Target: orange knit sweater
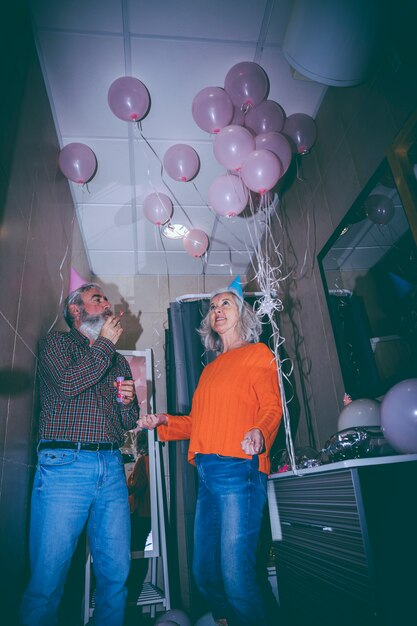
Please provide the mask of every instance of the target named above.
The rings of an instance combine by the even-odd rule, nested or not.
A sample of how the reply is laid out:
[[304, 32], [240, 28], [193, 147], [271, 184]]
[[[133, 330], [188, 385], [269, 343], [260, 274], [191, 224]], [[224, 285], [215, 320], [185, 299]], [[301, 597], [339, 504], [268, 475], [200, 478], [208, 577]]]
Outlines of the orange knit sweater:
[[270, 349], [263, 343], [249, 345], [222, 353], [204, 369], [193, 397], [190, 416], [176, 416], [168, 415], [168, 425], [158, 427], [158, 433], [161, 440], [171, 440], [190, 439], [188, 458], [192, 463], [196, 453], [214, 454], [243, 458], [251, 458], [242, 451], [241, 443], [246, 432], [252, 428], [258, 428], [262, 432], [265, 442], [265, 452], [259, 455], [259, 470], [268, 474], [270, 470], [269, 453], [278, 429], [282, 413], [282, 408], [279, 390], [276, 362]]

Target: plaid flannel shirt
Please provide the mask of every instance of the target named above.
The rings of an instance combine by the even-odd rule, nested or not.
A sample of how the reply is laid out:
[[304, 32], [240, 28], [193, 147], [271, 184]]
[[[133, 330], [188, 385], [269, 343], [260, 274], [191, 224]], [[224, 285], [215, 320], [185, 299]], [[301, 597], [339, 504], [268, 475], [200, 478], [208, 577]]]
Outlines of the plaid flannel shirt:
[[121, 446], [124, 441], [124, 431], [133, 429], [139, 416], [137, 399], [127, 406], [116, 401], [116, 390], [113, 384], [118, 376], [132, 378], [131, 370], [125, 358], [117, 352], [114, 344], [109, 340], [99, 336], [90, 348], [88, 339], [73, 327], [69, 332], [52, 332], [47, 335], [40, 345], [39, 364], [40, 400], [41, 404], [39, 431], [39, 438], [49, 440], [65, 440], [77, 442], [115, 442]]

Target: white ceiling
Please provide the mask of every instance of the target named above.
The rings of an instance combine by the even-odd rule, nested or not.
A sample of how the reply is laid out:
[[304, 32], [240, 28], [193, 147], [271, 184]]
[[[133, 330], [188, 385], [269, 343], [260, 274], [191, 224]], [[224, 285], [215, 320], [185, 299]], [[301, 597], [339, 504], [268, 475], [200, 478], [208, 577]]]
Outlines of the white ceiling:
[[[92, 272], [98, 276], [149, 274], [246, 274], [254, 244], [263, 231], [262, 214], [255, 217], [217, 218], [208, 205], [208, 189], [213, 179], [226, 172], [213, 156], [213, 137], [197, 126], [191, 112], [193, 97], [206, 86], [223, 86], [228, 69], [242, 61], [256, 61], [267, 72], [270, 84], [268, 99], [278, 102], [287, 114], [302, 113], [315, 117], [326, 87], [312, 81], [294, 78], [282, 51], [282, 42], [294, 0], [30, 0], [36, 41], [61, 147], [73, 142], [85, 143], [95, 152], [99, 169], [87, 187], [70, 183]], [[173, 221], [204, 230], [210, 236], [208, 254], [195, 260], [185, 252], [181, 240], [169, 241], [143, 215], [143, 200], [153, 190], [170, 195], [174, 205]], [[150, 111], [141, 123], [142, 133], [136, 124], [122, 121], [113, 114], [107, 103], [108, 89], [115, 79], [125, 75], [136, 77], [146, 85], [151, 98]], [[198, 176], [191, 182], [176, 182], [163, 172], [161, 164], [167, 148], [178, 143], [187, 143], [197, 151], [201, 164]]]

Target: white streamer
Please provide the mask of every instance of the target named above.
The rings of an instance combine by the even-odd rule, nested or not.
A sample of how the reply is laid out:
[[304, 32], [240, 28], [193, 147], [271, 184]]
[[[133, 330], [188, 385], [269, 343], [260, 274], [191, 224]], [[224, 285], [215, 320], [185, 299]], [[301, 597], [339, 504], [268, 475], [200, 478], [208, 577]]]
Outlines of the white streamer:
[[[284, 379], [292, 389], [290, 378], [293, 371], [293, 366], [290, 359], [281, 360], [280, 349], [285, 340], [280, 332], [276, 319], [276, 315], [284, 310], [283, 304], [279, 297], [280, 290], [280, 283], [288, 277], [282, 275], [282, 264], [283, 258], [279, 246], [274, 239], [271, 227], [271, 214], [262, 196], [258, 210], [264, 215], [266, 229], [262, 247], [261, 237], [258, 236], [255, 243], [249, 230], [254, 249], [254, 256], [256, 261], [255, 278], [262, 295], [258, 300], [255, 308], [257, 315], [261, 318], [266, 316], [272, 329], [272, 338], [274, 358], [277, 364], [278, 382], [281, 396], [283, 413], [282, 417], [285, 429], [286, 445], [292, 471], [298, 476], [295, 457], [294, 443], [292, 439], [290, 417], [288, 406], [293, 396], [287, 401], [284, 384]], [[251, 198], [249, 207], [254, 217], [256, 211]], [[286, 362], [290, 362], [290, 371], [286, 374], [283, 367]]]

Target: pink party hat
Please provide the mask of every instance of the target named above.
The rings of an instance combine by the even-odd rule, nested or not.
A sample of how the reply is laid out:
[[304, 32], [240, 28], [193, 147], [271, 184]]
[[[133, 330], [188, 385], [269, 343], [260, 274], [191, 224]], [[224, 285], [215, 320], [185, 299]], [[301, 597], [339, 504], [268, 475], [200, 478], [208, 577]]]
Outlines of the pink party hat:
[[81, 277], [79, 273], [73, 268], [71, 266], [70, 271], [70, 276], [68, 293], [70, 293], [82, 286], [82, 285], [87, 283], [88, 281]]

